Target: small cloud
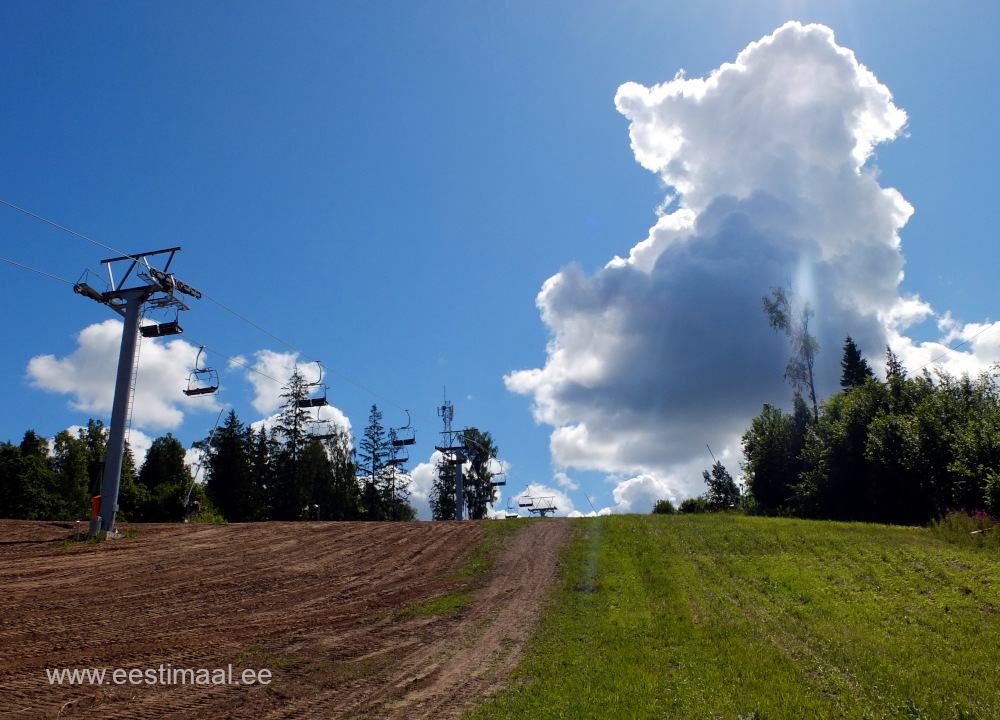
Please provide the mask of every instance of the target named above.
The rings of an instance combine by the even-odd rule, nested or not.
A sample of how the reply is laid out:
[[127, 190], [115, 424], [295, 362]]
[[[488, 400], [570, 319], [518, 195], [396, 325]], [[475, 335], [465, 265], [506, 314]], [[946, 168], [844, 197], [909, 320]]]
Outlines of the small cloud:
[[541, 484], [533, 483], [528, 485], [524, 491], [511, 499], [512, 510], [527, 514], [529, 510], [528, 507], [521, 507], [520, 502], [534, 501], [533, 507], [555, 506], [556, 510], [555, 516], [566, 516], [575, 510], [574, 502], [563, 491]]
[[416, 509], [418, 520], [432, 520], [432, 513], [429, 502], [437, 472], [436, 467], [443, 455], [435, 450], [427, 462], [419, 463], [410, 473], [411, 482], [410, 487], [410, 504]]
[[648, 474], [644, 474], [619, 482], [612, 494], [617, 505], [611, 508], [604, 508], [610, 513], [646, 513], [651, 512], [656, 501], [662, 499], [667, 499], [676, 505], [678, 501], [670, 483]]
[[563, 488], [568, 491], [574, 491], [579, 489], [579, 484], [568, 476], [565, 472], [556, 472], [553, 479], [554, 479], [559, 487]]

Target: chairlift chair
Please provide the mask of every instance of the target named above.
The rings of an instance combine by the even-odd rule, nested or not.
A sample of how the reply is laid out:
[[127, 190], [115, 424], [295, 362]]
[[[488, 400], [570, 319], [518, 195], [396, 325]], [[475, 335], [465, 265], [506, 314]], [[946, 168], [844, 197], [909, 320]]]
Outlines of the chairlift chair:
[[210, 367], [200, 367], [200, 359], [205, 349], [203, 345], [199, 350], [193, 370], [188, 377], [187, 388], [183, 391], [186, 396], [195, 396], [211, 394], [217, 392], [220, 386], [218, 372]]
[[549, 497], [544, 497], [534, 498], [535, 503], [529, 510], [530, 513], [539, 515], [544, 518], [548, 512], [554, 514], [557, 509], [554, 502], [554, 496]]
[[320, 361], [316, 361], [320, 373], [319, 378], [316, 382], [304, 384], [303, 387], [314, 388], [322, 388], [322, 393], [309, 398], [296, 401], [296, 406], [300, 408], [307, 408], [328, 406], [327, 396], [328, 386], [322, 382], [323, 372], [323, 367]]
[[338, 434], [331, 424], [330, 420], [322, 420], [317, 417], [309, 423], [320, 432], [310, 432], [308, 438], [324, 441], [336, 439]]
[[399, 428], [394, 429], [394, 433], [390, 442], [393, 447], [402, 447], [416, 444], [415, 431], [411, 426], [411, 420], [409, 411], [405, 410], [408, 419], [406, 425]]
[[327, 387], [324, 383], [322, 386], [322, 395], [317, 395], [317, 396], [297, 401], [296, 405], [300, 408], [306, 408], [321, 407], [329, 405], [326, 394], [327, 394]]
[[158, 322], [154, 321], [149, 324], [141, 325], [139, 329], [141, 336], [145, 338], [153, 338], [180, 334], [184, 332], [179, 323], [179, 310], [173, 320], [165, 322]]

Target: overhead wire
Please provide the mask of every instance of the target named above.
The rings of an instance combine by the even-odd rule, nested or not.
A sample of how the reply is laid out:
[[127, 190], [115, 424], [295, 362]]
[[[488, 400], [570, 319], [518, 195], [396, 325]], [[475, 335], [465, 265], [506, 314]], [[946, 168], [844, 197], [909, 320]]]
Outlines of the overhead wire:
[[949, 348], [943, 353], [919, 368], [918, 372], [932, 365], [949, 354], [957, 350], [963, 346], [969, 343], [977, 337], [998, 324], [1000, 320], [998, 320], [983, 328], [973, 335], [954, 346]]

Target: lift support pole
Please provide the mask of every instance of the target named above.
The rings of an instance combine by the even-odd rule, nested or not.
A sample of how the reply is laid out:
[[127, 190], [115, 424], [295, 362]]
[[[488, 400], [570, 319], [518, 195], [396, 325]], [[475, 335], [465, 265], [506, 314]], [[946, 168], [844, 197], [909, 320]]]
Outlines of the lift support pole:
[[120, 485], [120, 478], [124, 455], [125, 437], [130, 396], [134, 381], [135, 358], [142, 306], [152, 293], [150, 287], [140, 287], [120, 294], [121, 298], [125, 301], [123, 330], [116, 381], [107, 451], [107, 457], [102, 484], [100, 516], [103, 531], [114, 532]]
[[[119, 256], [101, 261], [107, 266], [110, 291], [100, 292], [82, 280], [74, 285], [74, 292], [108, 306], [124, 318], [123, 328], [105, 467], [103, 476], [100, 508], [101, 530], [111, 533], [115, 532], [121, 471], [124, 455], [126, 430], [134, 381], [137, 344], [143, 308], [147, 304], [155, 308], [172, 308], [178, 311], [190, 308], [176, 296], [176, 291], [201, 299], [201, 292], [176, 279], [168, 270], [175, 254], [181, 247]], [[162, 270], [150, 265], [147, 257], [169, 255]], [[120, 262], [127, 263], [127, 270], [116, 282], [111, 265]], [[179, 334], [181, 330], [178, 322], [169, 323], [170, 330], [160, 334]], [[123, 287], [129, 279], [140, 284], [129, 288]]]
[[464, 489], [463, 466], [466, 460], [463, 449], [455, 449], [455, 458], [454, 462], [455, 468], [456, 490], [456, 520], [464, 520], [464, 508], [465, 504], [464, 495]]

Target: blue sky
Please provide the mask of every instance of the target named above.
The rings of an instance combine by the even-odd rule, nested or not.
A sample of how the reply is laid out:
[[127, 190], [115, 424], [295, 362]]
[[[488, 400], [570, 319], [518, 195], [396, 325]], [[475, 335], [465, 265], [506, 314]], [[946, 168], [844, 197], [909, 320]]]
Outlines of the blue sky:
[[[373, 401], [396, 426], [410, 409], [418, 439], [410, 467], [430, 460], [440, 427], [435, 411], [447, 387], [457, 426], [474, 425], [493, 434], [511, 473], [502, 504], [531, 484], [533, 493], [557, 492], [565, 509], [645, 510], [654, 494], [680, 498], [695, 492], [709, 444], [736, 471], [739, 435], [704, 416], [682, 450], [665, 438], [664, 461], [622, 462], [622, 437], [597, 429], [629, 414], [640, 425], [643, 388], [574, 397], [555, 391], [550, 422], [531, 409], [551, 386], [513, 393], [505, 375], [555, 365], [548, 342], [567, 328], [541, 319], [536, 297], [548, 279], [576, 264], [585, 287], [608, 286], [599, 270], [646, 239], [669, 190], [663, 177], [639, 164], [630, 145], [630, 120], [614, 104], [622, 83], [667, 84], [683, 67], [687, 78], [703, 78], [790, 20], [824, 23], [890, 93], [908, 121], [895, 140], [878, 144], [866, 165], [882, 188], [895, 188], [915, 211], [898, 233], [906, 269], [899, 296], [916, 295], [934, 311], [902, 331], [914, 344], [903, 352], [912, 368], [935, 351], [921, 341], [956, 344], [999, 316], [991, 212], [1000, 182], [992, 119], [998, 102], [997, 11], [991, 3], [846, 2], [385, 3], [3, 3], [0, 15], [0, 198], [125, 253], [182, 245], [173, 267], [178, 277], [209, 295], [181, 316], [186, 345], [150, 352], [146, 419], [136, 427], [149, 438], [170, 431], [187, 445], [209, 433], [220, 407], [233, 408], [246, 423], [267, 417], [266, 382], [226, 359], [262, 362], [262, 351], [292, 352], [272, 334], [328, 368], [329, 398], [360, 434]], [[110, 413], [99, 409], [107, 363], [95, 348], [81, 351], [80, 332], [115, 317], [108, 309], [74, 294], [68, 284], [0, 262], [0, 297], [4, 301], [0, 440], [18, 441], [29, 427], [46, 436]], [[0, 206], [0, 256], [73, 282], [109, 251], [11, 209]], [[715, 375], [689, 381], [724, 387], [730, 374], [745, 375], [786, 403], [781, 338], [759, 336], [779, 363], [766, 367], [704, 363]], [[201, 403], [174, 401], [184, 364], [200, 344], [210, 346], [209, 363], [222, 372], [222, 393]], [[603, 457], [550, 450], [554, 429], [579, 426], [586, 417], [594, 450], [618, 444]], [[712, 325], [680, 341], [682, 354], [696, 359], [729, 329]], [[996, 359], [983, 344], [953, 369], [983, 368]], [[654, 414], [683, 420], [697, 399], [674, 400]], [[738, 407], [717, 406], [734, 428], [757, 397]], [[70, 374], [93, 391], [85, 398], [59, 381]], [[44, 378], [28, 371], [33, 358], [52, 356]], [[269, 336], [222, 308], [219, 302], [270, 332]], [[824, 344], [826, 358], [839, 361], [839, 346]], [[106, 328], [92, 342], [116, 345]], [[948, 312], [956, 323], [942, 330], [935, 324]], [[842, 337], [845, 328], [830, 321], [830, 337]], [[676, 296], [669, 307], [687, 312]]]

